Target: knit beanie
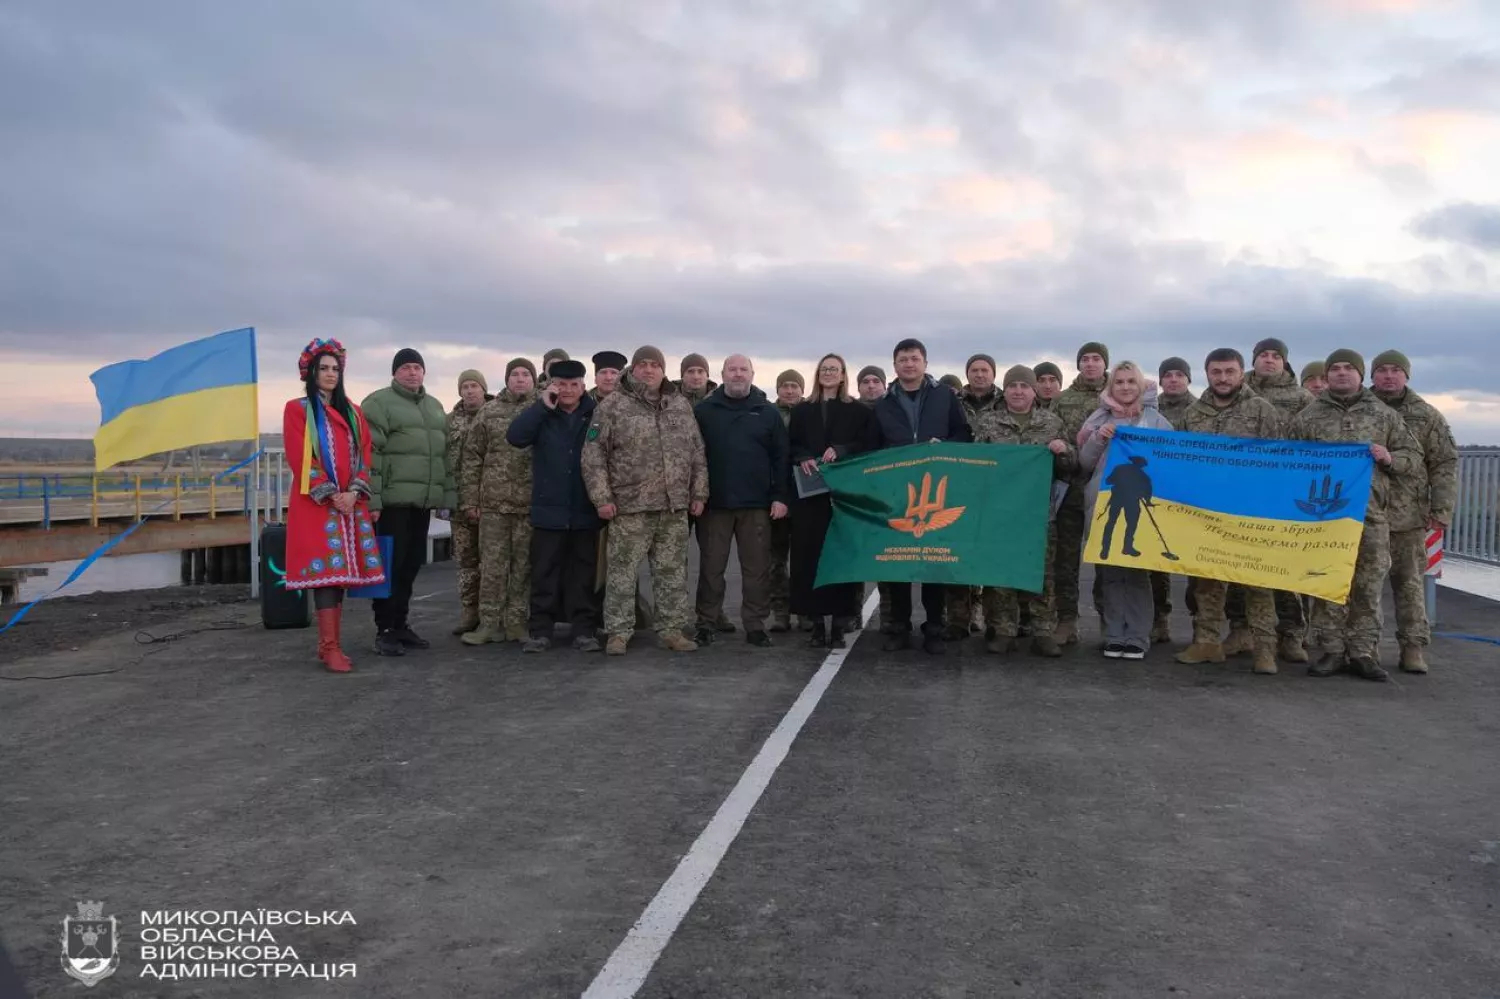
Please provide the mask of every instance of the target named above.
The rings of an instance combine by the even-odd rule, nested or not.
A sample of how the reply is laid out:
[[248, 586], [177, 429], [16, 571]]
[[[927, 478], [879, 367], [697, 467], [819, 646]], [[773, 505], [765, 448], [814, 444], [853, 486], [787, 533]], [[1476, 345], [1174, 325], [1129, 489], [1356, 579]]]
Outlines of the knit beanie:
[[1087, 354], [1096, 354], [1101, 355], [1107, 367], [1110, 362], [1109, 350], [1104, 344], [1097, 342], [1088, 342], [1079, 348], [1074, 362], [1081, 364], [1082, 357]]
[[569, 354], [564, 350], [560, 348], [554, 348], [544, 353], [542, 361], [542, 369], [544, 372], [548, 371], [553, 361], [569, 359]]
[[473, 381], [478, 383], [483, 391], [487, 393], [488, 389], [486, 380], [482, 373], [474, 369], [469, 369], [460, 373], [458, 377], [458, 382], [459, 390], [462, 391], [462, 385], [467, 381]]
[[1002, 387], [1006, 388], [1017, 382], [1025, 383], [1034, 389], [1036, 385], [1036, 377], [1032, 368], [1017, 364], [1008, 369], [1004, 376]]
[[660, 349], [649, 345], [638, 347], [632, 356], [631, 363], [632, 367], [644, 360], [650, 360], [665, 368], [665, 360], [664, 355]]
[[1170, 357], [1161, 362], [1159, 369], [1159, 378], [1164, 378], [1165, 374], [1170, 371], [1177, 371], [1182, 373], [1191, 381], [1191, 371], [1187, 361], [1179, 357]]
[[956, 390], [962, 389], [964, 384], [961, 378], [954, 374], [945, 374], [939, 379], [939, 383]]
[[997, 370], [997, 366], [992, 356], [982, 353], [976, 353], [969, 358], [965, 365], [965, 375], [976, 361], [983, 361], [989, 365], [993, 374]]
[[529, 359], [523, 358], [516, 358], [507, 363], [505, 371], [505, 375], [507, 383], [513, 370], [519, 367], [524, 368], [530, 372], [535, 382], [537, 372], [535, 366]]
[[1409, 379], [1411, 375], [1411, 367], [1409, 359], [1402, 352], [1395, 350], [1386, 350], [1377, 355], [1373, 360], [1371, 366], [1372, 370], [1383, 365], [1394, 365], [1402, 369]]
[[1262, 352], [1269, 350], [1274, 351], [1280, 355], [1284, 362], [1289, 362], [1289, 354], [1286, 344], [1279, 338], [1270, 337], [1261, 340], [1254, 347], [1252, 355], [1252, 361], [1260, 356]]
[[392, 364], [392, 375], [403, 366], [410, 363], [415, 363], [425, 368], [425, 363], [421, 355], [417, 350], [408, 347], [400, 349], [394, 356]]
[[1347, 348], [1339, 348], [1329, 354], [1325, 362], [1326, 368], [1330, 368], [1337, 363], [1349, 363], [1356, 369], [1363, 379], [1366, 370], [1364, 360], [1358, 352]]
[[866, 377], [870, 375], [875, 375], [884, 385], [887, 380], [882, 368], [875, 365], [868, 365], [861, 369], [856, 380], [856, 385], [863, 382]]
[[1300, 384], [1304, 385], [1311, 379], [1315, 377], [1326, 377], [1326, 366], [1324, 361], [1315, 360], [1307, 363], [1303, 368], [1300, 375]]
[[695, 367], [700, 367], [706, 371], [709, 371], [709, 364], [707, 360], [703, 355], [695, 353], [690, 353], [682, 358], [680, 365], [680, 375], [685, 375], [688, 370]]
[[797, 384], [799, 388], [805, 391], [805, 380], [803, 375], [798, 371], [794, 369], [788, 369], [777, 375], [776, 386], [777, 388], [786, 383], [791, 382]]
[[1062, 372], [1058, 365], [1049, 361], [1045, 361], [1036, 365], [1033, 370], [1035, 378], [1039, 378], [1045, 375], [1052, 375], [1060, 384], [1062, 381]]

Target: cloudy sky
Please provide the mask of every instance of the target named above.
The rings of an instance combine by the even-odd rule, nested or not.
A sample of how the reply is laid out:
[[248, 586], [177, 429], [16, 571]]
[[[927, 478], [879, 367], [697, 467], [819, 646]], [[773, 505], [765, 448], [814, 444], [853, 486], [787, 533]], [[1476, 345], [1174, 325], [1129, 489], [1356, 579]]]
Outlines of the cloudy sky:
[[764, 382], [788, 364], [808, 371], [824, 349], [886, 365], [896, 338], [922, 336], [941, 374], [981, 349], [1008, 363], [1072, 358], [1078, 343], [1098, 337], [1143, 364], [1280, 335], [1298, 365], [1337, 346], [1405, 348], [1415, 364], [1415, 386], [1447, 411], [1463, 442], [1500, 444], [1500, 388], [1484, 350], [1500, 328], [1500, 2], [1474, 0], [563, 0], [422, 3], [385, 0], [81, 3], [17, 0], [0, 7], [0, 358], [0, 435], [90, 435], [98, 422], [89, 371], [221, 330], [253, 324], [260, 331], [264, 428], [273, 431], [294, 384], [296, 352], [311, 335], [338, 336], [350, 346], [353, 390], [378, 388], [398, 346], [422, 349], [434, 390], [451, 403], [457, 371], [478, 365], [498, 384], [505, 358], [563, 345], [576, 355], [655, 342], [669, 354], [751, 352]]

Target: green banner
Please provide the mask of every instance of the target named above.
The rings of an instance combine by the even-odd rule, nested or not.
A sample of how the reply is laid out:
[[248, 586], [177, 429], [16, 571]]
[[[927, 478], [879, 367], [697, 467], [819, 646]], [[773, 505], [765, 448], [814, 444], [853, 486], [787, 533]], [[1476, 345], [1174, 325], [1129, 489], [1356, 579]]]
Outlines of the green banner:
[[844, 582], [923, 582], [994, 586], [1040, 592], [1044, 584], [1047, 531], [1053, 466], [1052, 452], [1042, 446], [941, 443], [882, 450], [825, 466], [820, 471], [832, 494], [833, 514], [819, 563], [816, 585]]

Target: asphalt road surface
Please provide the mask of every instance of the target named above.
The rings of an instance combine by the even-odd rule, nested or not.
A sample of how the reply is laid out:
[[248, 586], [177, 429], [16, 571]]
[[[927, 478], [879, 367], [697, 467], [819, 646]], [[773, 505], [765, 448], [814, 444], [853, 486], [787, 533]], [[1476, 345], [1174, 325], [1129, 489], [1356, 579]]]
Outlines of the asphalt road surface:
[[[396, 660], [373, 657], [368, 609], [353, 602], [347, 629], [358, 672], [334, 677], [314, 666], [312, 632], [264, 632], [250, 608], [205, 608], [153, 633], [190, 632], [177, 640], [140, 646], [127, 631], [36, 656], [0, 637], [0, 673], [11, 678], [116, 669], [107, 675], [0, 683], [3, 819], [0, 853], [0, 937], [33, 996], [578, 996], [590, 987], [679, 866], [706, 865], [701, 892], [665, 891], [681, 922], [652, 923], [664, 946], [634, 951], [641, 997], [1484, 996], [1500, 992], [1500, 713], [1500, 646], [1438, 638], [1432, 674], [1376, 685], [1345, 677], [1251, 676], [1247, 659], [1224, 666], [1182, 667], [1160, 645], [1143, 664], [1104, 661], [1087, 640], [1061, 660], [985, 657], [976, 638], [946, 658], [881, 653], [868, 633], [839, 666], [787, 635], [773, 651], [749, 648], [739, 633], [695, 654], [662, 653], [644, 633], [623, 659], [561, 651], [523, 657], [515, 645], [469, 649], [447, 634], [454, 617], [451, 568], [424, 569], [414, 622], [435, 648]], [[348, 910], [355, 924], [272, 928], [305, 965], [356, 963], [357, 978], [160, 981], [142, 977], [143, 911]], [[761, 794], [735, 792], [749, 817], [727, 833], [721, 858], [693, 846], [814, 677], [829, 683]], [[80, 900], [100, 900], [119, 921], [121, 966], [88, 991], [60, 969], [61, 922]], [[1492, 637], [1500, 632], [1496, 604], [1444, 590], [1443, 627]], [[601, 983], [594, 995], [632, 994]]]

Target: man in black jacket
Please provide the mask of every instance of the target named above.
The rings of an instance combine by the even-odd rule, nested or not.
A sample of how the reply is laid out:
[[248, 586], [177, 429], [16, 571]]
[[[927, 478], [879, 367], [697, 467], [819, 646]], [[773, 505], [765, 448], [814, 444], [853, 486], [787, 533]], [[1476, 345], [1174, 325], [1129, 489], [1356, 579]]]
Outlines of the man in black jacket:
[[530, 511], [532, 584], [528, 641], [522, 645], [523, 652], [538, 653], [549, 649], [556, 622], [561, 618], [571, 623], [573, 647], [580, 651], [600, 651], [596, 633], [602, 609], [595, 583], [601, 522], [584, 486], [580, 458], [596, 404], [584, 391], [585, 366], [579, 361], [563, 359], [552, 362], [552, 375], [537, 402], [516, 416], [505, 433], [508, 443], [519, 448], [532, 448], [533, 481]]
[[697, 630], [695, 640], [701, 645], [715, 641], [725, 595], [725, 575], [731, 542], [737, 543], [742, 579], [741, 617], [748, 643], [765, 648], [772, 644], [765, 628], [770, 605], [771, 521], [785, 519], [792, 489], [788, 434], [775, 403], [753, 384], [753, 366], [745, 355], [732, 355], [723, 362], [722, 384], [694, 408], [704, 442], [709, 476], [709, 497], [705, 511], [696, 522], [700, 559], [696, 606]]
[[[874, 408], [883, 448], [944, 441], [970, 442], [973, 436], [958, 396], [927, 375], [927, 351], [920, 340], [906, 339], [898, 343], [892, 353], [896, 379]], [[891, 619], [883, 649], [893, 651], [909, 648], [911, 643], [912, 584], [890, 583]], [[924, 583], [921, 587], [921, 601], [925, 611], [923, 649], [930, 654], [942, 654], [946, 589], [942, 584]]]

